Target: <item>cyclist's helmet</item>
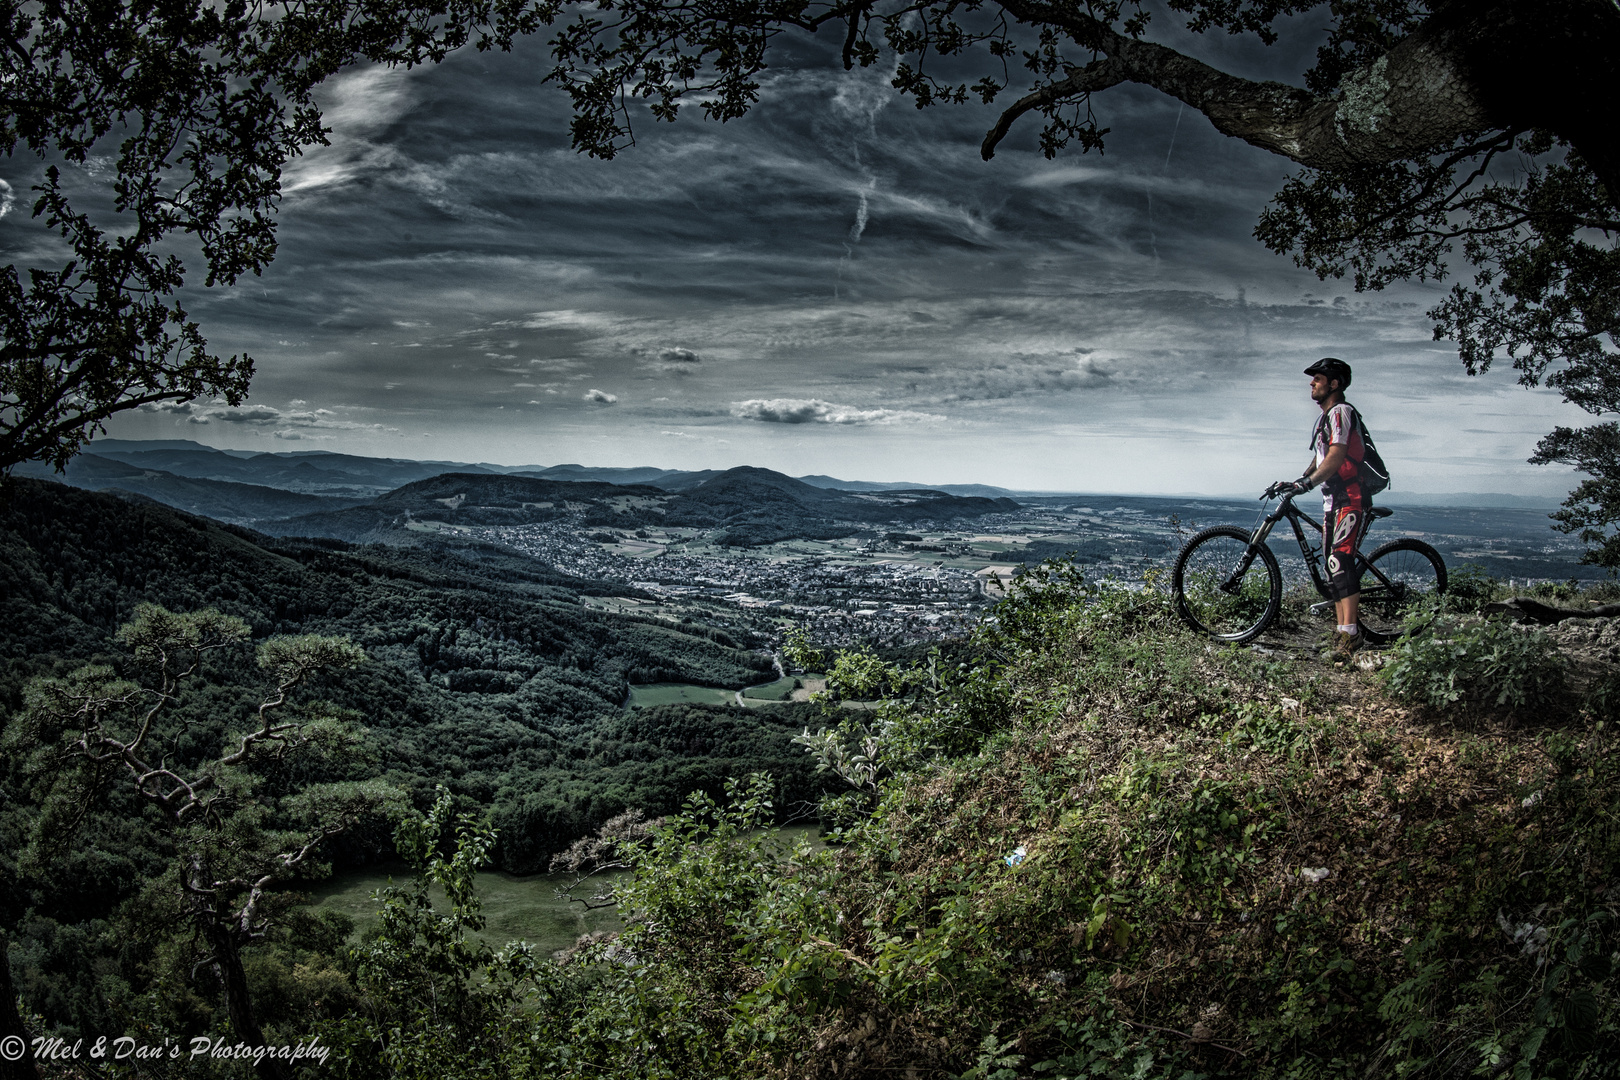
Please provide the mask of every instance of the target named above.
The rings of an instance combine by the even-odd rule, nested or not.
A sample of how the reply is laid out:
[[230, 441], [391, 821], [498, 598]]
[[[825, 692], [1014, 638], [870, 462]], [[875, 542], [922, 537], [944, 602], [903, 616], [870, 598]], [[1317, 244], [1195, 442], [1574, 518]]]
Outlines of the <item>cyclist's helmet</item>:
[[1350, 365], [1340, 359], [1332, 357], [1324, 357], [1305, 369], [1304, 373], [1308, 375], [1316, 375], [1320, 374], [1331, 380], [1338, 380], [1341, 391], [1346, 389], [1351, 385], [1352, 375]]

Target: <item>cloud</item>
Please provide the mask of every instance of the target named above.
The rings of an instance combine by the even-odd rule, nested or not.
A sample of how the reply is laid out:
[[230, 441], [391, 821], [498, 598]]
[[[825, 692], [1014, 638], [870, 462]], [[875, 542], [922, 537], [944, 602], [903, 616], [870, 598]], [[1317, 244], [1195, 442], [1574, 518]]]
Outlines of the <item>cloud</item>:
[[285, 410], [263, 405], [231, 407], [217, 400], [207, 407], [164, 410], [187, 413], [187, 423], [201, 425], [217, 423], [241, 425], [260, 430], [275, 428], [274, 437], [285, 440], [306, 439], [326, 439], [332, 436], [314, 435], [313, 431], [370, 432], [393, 431], [398, 430], [378, 423], [366, 423], [344, 419], [337, 410], [324, 408], [307, 408], [307, 402], [295, 398]]
[[619, 324], [622, 320], [606, 313], [566, 309], [534, 313], [514, 324], [524, 329], [549, 329], [604, 330]]
[[139, 406], [139, 412], [162, 413], [182, 415], [189, 415], [194, 412], [195, 407], [190, 401], [166, 401], [155, 403], [150, 403]]
[[4, 180], [0, 178], [0, 218], [4, 218], [10, 212], [14, 205], [15, 199], [11, 185]]
[[189, 422], [197, 424], [206, 424], [216, 421], [227, 423], [256, 425], [277, 423], [283, 421], [283, 414], [274, 408], [261, 406], [242, 408], [215, 408], [192, 415]]
[[1001, 400], [1035, 394], [1047, 395], [1086, 389], [1097, 389], [1113, 385], [1121, 373], [1102, 358], [1075, 354], [1086, 350], [1070, 350], [1066, 354], [1048, 355], [1019, 355], [940, 373], [922, 383], [938, 386], [940, 402]]
[[615, 404], [619, 400], [617, 396], [595, 388], [587, 389], [583, 396], [583, 400], [594, 403], [609, 405]]
[[[641, 362], [640, 367], [645, 370], [679, 376], [692, 375], [702, 370], [702, 358], [696, 351], [683, 347], [664, 347], [657, 350], [653, 357]], [[629, 350], [632, 355], [644, 355], [647, 350], [641, 347], [633, 347]]]
[[769, 423], [801, 424], [806, 423], [823, 423], [840, 425], [887, 424], [906, 422], [939, 422], [947, 418], [940, 415], [901, 410], [881, 409], [866, 410], [816, 399], [756, 399], [732, 403], [732, 414], [743, 419]]
[[291, 163], [284, 172], [282, 191], [289, 196], [342, 186], [362, 174], [399, 170], [409, 161], [400, 149], [370, 141], [380, 136], [411, 108], [410, 83], [414, 75], [402, 67], [375, 66], [340, 75], [328, 81], [318, 94], [322, 109], [322, 121], [333, 132], [329, 145], [312, 148]]

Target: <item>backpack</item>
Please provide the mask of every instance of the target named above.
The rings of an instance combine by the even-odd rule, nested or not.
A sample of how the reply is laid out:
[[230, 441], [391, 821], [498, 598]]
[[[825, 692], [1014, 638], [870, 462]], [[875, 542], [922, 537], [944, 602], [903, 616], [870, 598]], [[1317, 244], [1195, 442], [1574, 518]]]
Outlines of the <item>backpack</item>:
[[[1390, 474], [1358, 410], [1351, 404], [1353, 422], [1359, 429], [1363, 439], [1364, 455], [1358, 470], [1358, 481], [1364, 496], [1369, 497], [1379, 494], [1390, 486], [1391, 481]], [[1313, 450], [1327, 416], [1325, 412], [1318, 420], [1313, 432], [1311, 443]]]

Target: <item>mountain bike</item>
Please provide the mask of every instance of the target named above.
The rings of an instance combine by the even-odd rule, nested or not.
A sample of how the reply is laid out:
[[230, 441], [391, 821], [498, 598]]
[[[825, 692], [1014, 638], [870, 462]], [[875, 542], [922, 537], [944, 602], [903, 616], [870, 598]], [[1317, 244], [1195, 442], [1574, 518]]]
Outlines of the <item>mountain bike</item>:
[[[1277, 619], [1282, 602], [1283, 576], [1276, 555], [1265, 542], [1276, 524], [1285, 519], [1290, 523], [1321, 603], [1312, 605], [1313, 612], [1331, 608], [1332, 602], [1324, 573], [1320, 522], [1293, 504], [1294, 493], [1275, 483], [1260, 498], [1282, 497], [1252, 532], [1231, 525], [1202, 529], [1188, 540], [1175, 561], [1171, 584], [1176, 610], [1191, 627], [1222, 640], [1239, 643], [1254, 640]], [[1388, 643], [1402, 633], [1405, 618], [1427, 598], [1446, 591], [1447, 571], [1441, 556], [1432, 546], [1414, 538], [1400, 538], [1381, 545], [1369, 555], [1356, 554], [1360, 585], [1360, 622], [1363, 635], [1372, 644]], [[1388, 507], [1372, 507], [1367, 525], [1394, 513]]]

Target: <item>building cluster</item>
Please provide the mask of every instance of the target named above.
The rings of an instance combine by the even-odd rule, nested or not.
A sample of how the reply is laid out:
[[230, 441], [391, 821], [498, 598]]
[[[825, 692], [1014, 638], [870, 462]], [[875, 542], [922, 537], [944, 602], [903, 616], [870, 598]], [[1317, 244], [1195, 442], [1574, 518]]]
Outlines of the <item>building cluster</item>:
[[777, 637], [787, 623], [806, 628], [820, 645], [911, 644], [960, 635], [986, 601], [982, 574], [951, 566], [882, 559], [854, 562], [818, 555], [769, 558], [745, 554], [690, 554], [673, 544], [655, 559], [630, 557], [590, 540], [587, 534], [564, 522], [500, 529], [499, 542], [544, 561], [569, 574], [597, 580], [617, 580], [667, 602], [691, 601], [736, 608], [742, 623]]

